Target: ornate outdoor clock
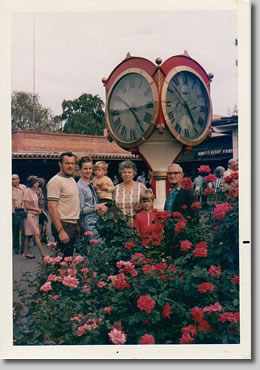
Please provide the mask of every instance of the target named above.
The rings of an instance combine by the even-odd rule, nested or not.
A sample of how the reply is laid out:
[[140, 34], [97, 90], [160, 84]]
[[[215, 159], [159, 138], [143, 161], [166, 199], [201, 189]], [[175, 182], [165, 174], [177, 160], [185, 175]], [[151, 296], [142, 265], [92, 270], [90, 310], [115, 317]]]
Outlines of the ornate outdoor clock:
[[154, 124], [158, 111], [158, 101], [159, 99], [157, 89], [154, 80], [144, 70], [137, 68], [130, 68], [120, 74], [113, 83], [107, 97], [106, 112], [106, 121], [112, 138], [121, 146], [125, 148], [132, 148], [141, 145], [150, 134], [154, 128]]
[[210, 84], [213, 75], [207, 73], [196, 61], [189, 57], [186, 50], [183, 55], [172, 56], [162, 63], [161, 58], [157, 58], [155, 64], [144, 58], [138, 57], [132, 57], [129, 53], [123, 61], [117, 65], [108, 77], [102, 80], [106, 89], [106, 120], [108, 132], [108, 140], [112, 139], [120, 146], [133, 152], [138, 153], [148, 166], [153, 175], [156, 184], [154, 188], [156, 198], [155, 203], [155, 208], [162, 209], [166, 198], [166, 188], [167, 168], [169, 164], [177, 160], [187, 145], [194, 146], [202, 142], [208, 135], [210, 128], [212, 116], [212, 109], [210, 95]]
[[211, 102], [208, 90], [206, 84], [197, 72], [191, 68], [186, 66], [180, 66], [172, 69], [165, 79], [162, 89], [162, 108], [167, 125], [169, 129], [179, 142], [188, 145], [197, 145], [204, 140], [208, 133], [211, 122], [212, 111], [211, 106]]

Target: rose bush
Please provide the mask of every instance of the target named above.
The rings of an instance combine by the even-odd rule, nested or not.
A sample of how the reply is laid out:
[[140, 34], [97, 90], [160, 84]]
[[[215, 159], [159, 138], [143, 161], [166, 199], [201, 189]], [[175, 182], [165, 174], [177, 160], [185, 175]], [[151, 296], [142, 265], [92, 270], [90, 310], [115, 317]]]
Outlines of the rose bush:
[[[28, 308], [28, 312], [21, 325], [15, 325], [14, 337], [15, 345], [55, 344], [60, 345], [119, 344], [206, 344], [239, 343], [239, 282], [238, 259], [238, 210], [237, 197], [228, 188], [221, 196], [210, 195], [208, 217], [206, 222], [199, 203], [195, 202], [189, 210], [186, 206], [181, 212], [174, 212], [172, 216], [167, 212], [157, 212], [157, 218], [164, 226], [164, 239], [160, 245], [150, 245], [143, 247], [140, 239], [129, 225], [127, 219], [117, 210], [113, 208], [100, 219], [98, 227], [103, 243], [91, 243], [91, 238], [81, 243], [79, 255], [62, 259], [60, 256], [45, 257], [40, 266], [37, 279], [33, 282], [35, 293], [27, 297], [24, 291], [20, 290], [21, 300]], [[183, 186], [189, 186], [190, 182], [186, 178]], [[16, 312], [15, 321], [17, 323], [20, 310]]]

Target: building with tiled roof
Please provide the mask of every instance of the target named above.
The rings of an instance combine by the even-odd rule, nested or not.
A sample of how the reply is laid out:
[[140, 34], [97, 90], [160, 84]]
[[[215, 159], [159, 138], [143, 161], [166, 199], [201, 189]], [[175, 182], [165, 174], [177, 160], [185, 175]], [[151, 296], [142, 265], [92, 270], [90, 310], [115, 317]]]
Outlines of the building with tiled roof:
[[[18, 173], [23, 183], [28, 176], [33, 174], [44, 178], [48, 180], [59, 171], [58, 162], [58, 158], [62, 152], [70, 151], [78, 156], [85, 155], [90, 155], [94, 161], [103, 160], [109, 164], [109, 170], [108, 174], [111, 178], [114, 174], [118, 174], [118, 165], [122, 160], [129, 159], [133, 160], [136, 164], [139, 172], [144, 171], [148, 174], [148, 169], [146, 165], [139, 156], [121, 148], [114, 142], [109, 142], [105, 136], [98, 136], [58, 133], [51, 133], [19, 130], [12, 133], [12, 173]], [[226, 167], [227, 161], [231, 158], [237, 158], [238, 154], [237, 142], [238, 142], [238, 115], [223, 117], [214, 115], [211, 130], [211, 135], [204, 141], [197, 146], [193, 147], [191, 151], [184, 152], [177, 161], [188, 175], [195, 175], [198, 167], [202, 164], [207, 164], [211, 166], [212, 170], [219, 165]]]

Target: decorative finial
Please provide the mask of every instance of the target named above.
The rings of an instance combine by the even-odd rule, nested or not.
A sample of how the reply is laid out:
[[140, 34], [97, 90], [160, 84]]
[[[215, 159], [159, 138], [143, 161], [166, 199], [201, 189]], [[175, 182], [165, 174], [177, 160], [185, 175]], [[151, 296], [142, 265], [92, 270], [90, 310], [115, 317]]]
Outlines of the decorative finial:
[[103, 85], [105, 86], [106, 82], [107, 82], [107, 78], [105, 77], [103, 77], [102, 80]]
[[211, 81], [214, 77], [214, 74], [210, 72], [208, 75], [208, 76]]
[[162, 59], [163, 58], [157, 57], [155, 61], [156, 64], [159, 65], [162, 63]]
[[190, 57], [187, 50], [185, 48], [183, 55], [189, 57]]
[[128, 59], [132, 57], [130, 53], [131, 52], [127, 52], [125, 59]]

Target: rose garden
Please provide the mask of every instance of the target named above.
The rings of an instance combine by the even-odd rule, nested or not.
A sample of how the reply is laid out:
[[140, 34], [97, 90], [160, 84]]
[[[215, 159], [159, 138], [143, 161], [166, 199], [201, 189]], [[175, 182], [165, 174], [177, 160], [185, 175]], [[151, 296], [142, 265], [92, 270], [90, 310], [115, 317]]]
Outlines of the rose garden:
[[[167, 212], [154, 211], [164, 227], [164, 238], [161, 245], [150, 245], [144, 248], [139, 237], [127, 223], [126, 218], [114, 207], [98, 221], [99, 234], [105, 239], [103, 245], [99, 246], [96, 240], [82, 242], [76, 255], [63, 258], [57, 254], [53, 243], [49, 244], [51, 256], [47, 256], [42, 260], [38, 270], [36, 279], [32, 280], [28, 274], [24, 277], [29, 287], [33, 288], [33, 294], [26, 289], [22, 289], [20, 282], [15, 282], [15, 288], [19, 294], [19, 301], [14, 302], [13, 312], [14, 320], [14, 345], [39, 345], [166, 344], [231, 344], [240, 342], [239, 321], [239, 259], [238, 226], [238, 180], [237, 173], [225, 179], [224, 190], [218, 193], [214, 192], [210, 186], [215, 177], [209, 172], [205, 179], [206, 185], [202, 191], [207, 201], [193, 203], [190, 212], [183, 206], [183, 213], [175, 212], [171, 215]], [[190, 178], [183, 178], [182, 187], [187, 189], [193, 186]]]

